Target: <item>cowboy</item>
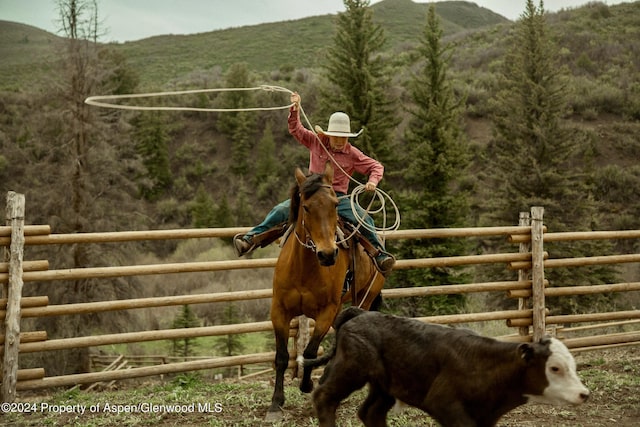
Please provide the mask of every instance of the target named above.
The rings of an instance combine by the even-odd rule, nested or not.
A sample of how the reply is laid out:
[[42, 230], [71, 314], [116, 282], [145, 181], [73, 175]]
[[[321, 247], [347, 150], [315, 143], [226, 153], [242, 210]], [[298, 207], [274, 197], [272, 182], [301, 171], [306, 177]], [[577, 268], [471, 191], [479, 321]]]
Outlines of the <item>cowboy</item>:
[[[338, 216], [357, 227], [358, 222], [352, 210], [352, 206], [347, 194], [350, 176], [355, 172], [368, 176], [368, 181], [365, 186], [365, 191], [374, 191], [383, 176], [384, 168], [382, 164], [366, 155], [349, 143], [348, 138], [358, 136], [363, 132], [351, 133], [350, 120], [347, 114], [340, 112], [333, 113], [329, 120], [327, 131], [323, 131], [320, 127], [316, 126], [317, 134], [305, 128], [300, 121], [299, 105], [301, 100], [300, 95], [295, 92], [291, 94], [291, 105], [288, 119], [288, 127], [290, 134], [310, 151], [309, 172], [321, 174], [327, 161], [337, 162], [339, 167], [334, 166], [335, 173], [332, 186], [339, 199], [337, 210]], [[289, 214], [290, 200], [286, 200], [273, 208], [261, 223], [245, 234], [237, 234], [233, 240], [237, 255], [242, 256], [251, 252], [259, 243], [261, 234], [287, 221]], [[375, 227], [373, 220], [369, 215], [365, 215], [362, 209], [356, 205], [360, 217], [368, 224], [358, 229], [374, 248], [369, 252], [379, 270], [384, 274], [390, 273], [396, 259], [386, 251], [382, 242], [374, 231]]]

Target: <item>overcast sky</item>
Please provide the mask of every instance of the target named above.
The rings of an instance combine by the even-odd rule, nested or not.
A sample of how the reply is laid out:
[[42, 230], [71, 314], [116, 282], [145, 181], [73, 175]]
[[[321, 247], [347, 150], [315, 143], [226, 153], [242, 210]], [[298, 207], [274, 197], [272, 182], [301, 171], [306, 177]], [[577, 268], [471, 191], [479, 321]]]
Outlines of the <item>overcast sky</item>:
[[[103, 41], [116, 41], [120, 42], [136, 40], [162, 34], [190, 34], [268, 22], [292, 20], [314, 15], [335, 14], [344, 10], [343, 0], [98, 0], [99, 9], [98, 14], [103, 21], [103, 26], [108, 32]], [[28, 24], [57, 34], [58, 25], [55, 23], [58, 17], [55, 0], [0, 0], [0, 20], [4, 20]], [[525, 0], [473, 0], [474, 3], [487, 8], [512, 20], [516, 20], [524, 10]], [[591, 0], [545, 0], [544, 5], [545, 9], [552, 12], [589, 3]], [[620, 3], [626, 0], [604, 0], [603, 3], [610, 5]], [[428, 3], [428, 0], [420, 0], [419, 3]], [[370, 3], [376, 3], [381, 0], [374, 0]]]

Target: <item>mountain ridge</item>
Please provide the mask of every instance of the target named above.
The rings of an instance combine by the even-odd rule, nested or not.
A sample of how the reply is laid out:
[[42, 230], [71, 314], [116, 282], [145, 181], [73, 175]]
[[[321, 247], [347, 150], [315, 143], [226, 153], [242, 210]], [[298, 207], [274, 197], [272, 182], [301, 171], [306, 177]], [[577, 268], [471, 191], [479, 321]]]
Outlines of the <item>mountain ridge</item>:
[[[335, 14], [325, 14], [298, 19], [244, 26], [191, 34], [171, 34], [159, 35], [130, 42], [105, 44], [126, 57], [131, 67], [140, 70], [142, 87], [162, 87], [182, 75], [197, 70], [207, 70], [217, 66], [224, 70], [234, 63], [245, 62], [255, 71], [266, 72], [290, 67], [299, 68], [314, 68], [320, 65], [323, 49], [332, 43]], [[56, 61], [56, 49], [64, 38], [29, 25], [0, 20], [0, 54], [3, 58], [0, 71], [4, 75], [13, 75], [6, 81], [0, 82], [0, 89], [7, 88], [32, 87], [38, 83], [37, 73], [51, 70], [51, 62]], [[429, 3], [417, 3], [410, 0], [384, 0], [371, 6], [375, 21], [381, 25], [387, 38], [387, 50], [392, 51], [403, 44], [415, 42], [422, 32], [426, 19]], [[465, 1], [446, 1], [435, 4], [437, 13], [441, 17], [443, 31], [449, 35], [509, 22], [509, 20], [487, 9]], [[24, 64], [32, 64], [32, 69], [28, 69]]]

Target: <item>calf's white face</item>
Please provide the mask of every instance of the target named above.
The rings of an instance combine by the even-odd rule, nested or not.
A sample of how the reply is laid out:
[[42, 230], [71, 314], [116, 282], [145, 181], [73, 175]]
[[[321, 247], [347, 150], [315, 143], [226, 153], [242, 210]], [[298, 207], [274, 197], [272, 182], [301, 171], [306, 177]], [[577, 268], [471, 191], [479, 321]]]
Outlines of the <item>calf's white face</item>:
[[576, 372], [576, 364], [573, 357], [565, 345], [560, 341], [551, 337], [550, 349], [551, 353], [546, 363], [545, 370], [545, 374], [549, 384], [544, 390], [542, 396], [529, 396], [531, 402], [544, 403], [558, 405], [567, 404], [578, 405], [584, 403], [589, 396], [589, 390], [583, 385]]

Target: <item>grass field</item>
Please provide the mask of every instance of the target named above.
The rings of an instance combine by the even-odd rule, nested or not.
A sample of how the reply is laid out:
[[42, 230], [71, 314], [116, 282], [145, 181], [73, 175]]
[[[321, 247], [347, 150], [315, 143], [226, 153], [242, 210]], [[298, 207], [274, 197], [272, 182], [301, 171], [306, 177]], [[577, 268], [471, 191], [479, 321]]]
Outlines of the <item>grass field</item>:
[[[3, 413], [0, 417], [0, 425], [23, 426], [196, 426], [265, 426], [263, 419], [270, 402], [273, 372], [250, 380], [226, 380], [218, 382], [204, 381], [198, 372], [169, 378], [117, 383], [115, 389], [86, 392], [78, 389], [43, 392], [21, 393], [12, 413]], [[600, 350], [576, 354], [578, 373], [591, 392], [591, 399], [580, 407], [554, 407], [543, 405], [525, 405], [509, 413], [500, 421], [499, 426], [592, 427], [608, 426], [627, 427], [640, 425], [640, 346], [610, 350]], [[286, 379], [285, 419], [275, 427], [292, 427], [317, 426], [309, 395], [304, 395], [296, 388], [297, 380]], [[411, 409], [389, 416], [389, 426], [437, 426], [430, 418], [419, 410]], [[344, 427], [361, 425], [355, 415], [358, 406], [364, 398], [364, 389], [347, 398], [339, 409], [339, 424]]]

